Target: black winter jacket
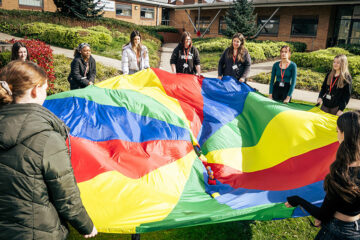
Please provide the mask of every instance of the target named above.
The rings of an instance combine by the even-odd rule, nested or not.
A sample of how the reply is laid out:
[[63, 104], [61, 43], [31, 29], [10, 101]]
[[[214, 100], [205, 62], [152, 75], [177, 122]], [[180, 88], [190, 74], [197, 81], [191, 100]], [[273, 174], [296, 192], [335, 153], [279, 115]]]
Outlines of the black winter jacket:
[[86, 63], [82, 57], [78, 57], [74, 58], [71, 64], [71, 71], [68, 77], [68, 80], [70, 84], [70, 89], [77, 89], [84, 88], [88, 86], [90, 82], [94, 83], [96, 75], [96, 63], [95, 59], [91, 56], [88, 62], [89, 63], [89, 67], [88, 71], [85, 76], [86, 67]]
[[348, 82], [344, 81], [344, 87], [342, 88], [338, 88], [336, 82], [332, 89], [331, 94], [331, 99], [326, 99], [326, 95], [330, 93], [330, 87], [327, 83], [327, 78], [330, 73], [328, 73], [325, 78], [323, 82], [319, 96], [323, 101], [323, 105], [329, 108], [339, 107], [339, 110], [343, 111], [348, 103], [350, 99], [351, 95], [352, 83], [352, 79], [350, 75], [346, 76]]
[[33, 239], [39, 240], [66, 239], [68, 232], [64, 222], [67, 221], [82, 234], [89, 234], [93, 228], [93, 224], [84, 207], [80, 198], [80, 193], [75, 180], [65, 140], [67, 136], [67, 130], [65, 124], [47, 109], [37, 104], [11, 104], [0, 107], [0, 239], [22, 240]]
[[244, 62], [241, 62], [236, 59], [235, 60], [235, 64], [237, 65], [237, 69], [233, 69], [234, 62], [233, 61], [233, 57], [229, 58], [228, 55], [229, 48], [227, 48], [223, 53], [219, 61], [218, 68], [218, 76], [231, 76], [237, 79], [241, 78], [246, 79], [250, 71], [251, 63], [251, 58], [247, 50], [244, 54], [243, 56]]
[[[197, 73], [196, 70], [195, 66], [200, 65], [200, 59], [198, 50], [193, 46], [192, 45], [189, 51], [187, 50], [189, 49], [184, 49], [184, 45], [182, 44], [178, 44], [178, 45], [173, 51], [172, 56], [171, 54], [170, 64], [175, 64], [176, 66], [176, 73], [180, 73], [195, 74]], [[185, 62], [188, 66], [189, 67], [184, 67]], [[187, 62], [186, 59], [186, 55], [187, 57]]]

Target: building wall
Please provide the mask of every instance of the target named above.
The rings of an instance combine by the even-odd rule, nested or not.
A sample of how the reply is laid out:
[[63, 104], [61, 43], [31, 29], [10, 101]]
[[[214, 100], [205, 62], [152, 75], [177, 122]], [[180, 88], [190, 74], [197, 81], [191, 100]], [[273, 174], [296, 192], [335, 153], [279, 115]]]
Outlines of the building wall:
[[[161, 25], [162, 13], [162, 8], [160, 7], [149, 6], [137, 4], [132, 4], [132, 15], [131, 17], [123, 16], [116, 16], [116, 12], [110, 12], [106, 13], [106, 17], [114, 18], [125, 21], [137, 24], [151, 26]], [[154, 19], [148, 19], [142, 18], [140, 14], [141, 10], [141, 6], [147, 7], [150, 8], [154, 8]], [[121, 4], [125, 4], [129, 5], [130, 3], [126, 1], [116, 1], [116, 3]]]
[[[280, 17], [278, 36], [260, 36], [256, 39], [261, 40], [293, 41], [302, 42], [307, 43], [307, 50], [311, 51], [326, 48], [327, 42], [328, 37], [330, 37], [329, 33], [330, 29], [330, 22], [332, 10], [333, 10], [331, 6], [324, 6], [320, 7], [282, 7], [276, 15]], [[291, 36], [291, 25], [293, 16], [318, 16], [318, 22], [317, 33], [316, 37], [309, 37]], [[259, 8], [255, 10], [259, 17], [260, 16], [270, 16], [276, 8]]]
[[[260, 35], [257, 39], [262, 40], [291, 41], [297, 41], [307, 43], [307, 50], [310, 51], [326, 48], [328, 39], [331, 35], [332, 29], [329, 23], [333, 21], [334, 9], [332, 6], [323, 6], [321, 7], [281, 7], [276, 16], [280, 16], [279, 27], [279, 31], [277, 36], [265, 36]], [[292, 16], [301, 16], [303, 15], [312, 16], [318, 16], [318, 25], [316, 37], [309, 37], [291, 36], [291, 32]], [[180, 29], [184, 29], [194, 34], [194, 29], [185, 12], [185, 10], [171, 10], [170, 15], [170, 25]], [[210, 37], [223, 36], [218, 33], [219, 27], [219, 21], [220, 17], [225, 15], [226, 11], [224, 8], [216, 19], [210, 29], [210, 33], [206, 33], [205, 37]], [[255, 12], [259, 16], [269, 16], [274, 12], [275, 8], [256, 8]], [[216, 14], [218, 10], [201, 10], [200, 16], [204, 17], [209, 15], [211, 20]], [[195, 24], [195, 18], [197, 18], [197, 11], [193, 10], [190, 13], [191, 18]]]
[[[141, 18], [140, 13], [142, 5], [138, 4], [132, 4], [132, 16], [130, 17], [120, 16], [116, 16], [116, 12], [105, 12], [103, 17], [113, 18], [125, 21], [142, 25], [148, 25], [155, 26], [161, 24], [162, 12], [162, 7], [156, 7], [147, 5], [143, 5], [143, 6], [155, 9], [154, 14], [154, 19], [149, 19]], [[0, 8], [11, 10], [11, 9], [38, 10], [42, 10], [52, 12], [56, 12], [56, 6], [53, 0], [43, 0], [43, 9], [38, 7], [23, 6], [19, 6], [19, 0], [2, 0], [2, 4], [0, 4]], [[125, 1], [116, 1], [116, 3], [120, 3], [129, 4], [129, 2]]]

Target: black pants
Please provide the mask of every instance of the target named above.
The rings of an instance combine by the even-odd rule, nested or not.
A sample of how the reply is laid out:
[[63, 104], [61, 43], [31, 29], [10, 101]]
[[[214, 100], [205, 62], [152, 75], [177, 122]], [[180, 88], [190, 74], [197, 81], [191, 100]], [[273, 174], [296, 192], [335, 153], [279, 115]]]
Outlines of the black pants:
[[360, 230], [359, 226], [360, 224], [360, 220], [353, 222], [346, 222], [333, 218], [333, 219], [326, 223], [322, 223], [321, 229], [318, 233], [315, 239], [316, 240], [347, 240], [351, 240], [360, 239]]
[[339, 108], [338, 106], [330, 108], [331, 107], [328, 107], [324, 106], [324, 103], [321, 107], [321, 111], [322, 110], [327, 113], [329, 113], [333, 115], [336, 115], [339, 109]]
[[279, 85], [280, 83], [281, 82], [277, 81], [274, 83], [272, 96], [273, 100], [278, 101], [283, 101], [285, 100], [287, 96], [291, 85], [287, 82], [284, 82], [284, 87], [280, 87]]

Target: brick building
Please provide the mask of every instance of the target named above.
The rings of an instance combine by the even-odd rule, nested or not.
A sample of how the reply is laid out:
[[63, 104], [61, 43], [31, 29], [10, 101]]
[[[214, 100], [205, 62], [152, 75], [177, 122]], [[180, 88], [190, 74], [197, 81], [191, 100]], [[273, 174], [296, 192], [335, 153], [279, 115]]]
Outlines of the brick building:
[[[330, 0], [253, 0], [258, 23], [260, 25], [264, 24], [273, 13], [273, 18], [266, 24], [264, 29], [260, 33], [257, 39], [262, 40], [270, 40], [297, 41], [306, 43], [308, 50], [316, 50], [339, 43], [343, 43], [360, 44], [360, 0], [344, 0], [340, 1]], [[208, 31], [204, 36], [209, 37], [221, 36], [223, 31], [226, 27], [224, 17], [226, 10], [232, 6], [232, 1], [221, 1], [219, 0], [211, 2], [203, 0], [177, 0], [175, 1], [169, 1], [175, 6], [169, 10], [169, 25], [194, 33], [196, 32], [195, 27], [203, 34], [207, 27], [212, 23]]]
[[[167, 4], [168, 0], [100, 0], [105, 6], [104, 11], [105, 9], [104, 17], [114, 18], [142, 25], [148, 25], [155, 26], [161, 24], [162, 14], [162, 7], [171, 7], [173, 5]], [[0, 8], [7, 9], [12, 9], [37, 10], [53, 12], [57, 11], [53, 0], [0, 0]]]

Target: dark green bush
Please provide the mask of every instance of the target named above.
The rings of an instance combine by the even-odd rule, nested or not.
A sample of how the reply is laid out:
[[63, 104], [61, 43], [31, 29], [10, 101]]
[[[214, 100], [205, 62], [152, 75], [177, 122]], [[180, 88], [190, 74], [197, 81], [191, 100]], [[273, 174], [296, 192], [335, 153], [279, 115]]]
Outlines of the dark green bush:
[[10, 51], [6, 51], [4, 52], [0, 52], [0, 68], [1, 68], [8, 64], [11, 60], [11, 53]]
[[360, 44], [339, 44], [341, 45], [337, 45], [337, 47], [343, 48], [347, 50], [351, 53], [356, 55], [360, 55]]

